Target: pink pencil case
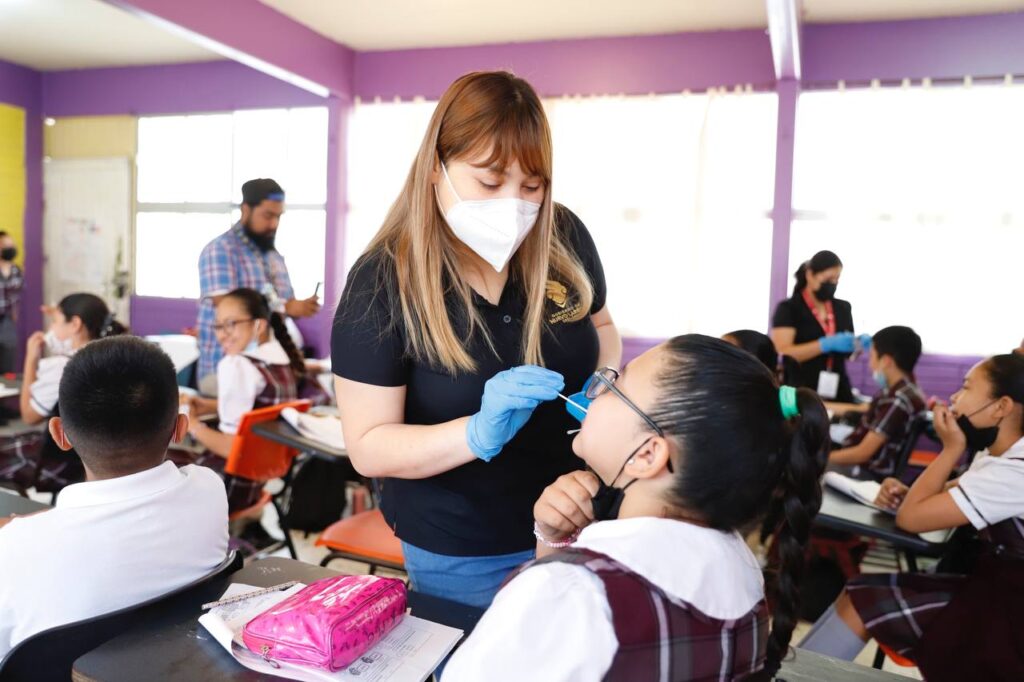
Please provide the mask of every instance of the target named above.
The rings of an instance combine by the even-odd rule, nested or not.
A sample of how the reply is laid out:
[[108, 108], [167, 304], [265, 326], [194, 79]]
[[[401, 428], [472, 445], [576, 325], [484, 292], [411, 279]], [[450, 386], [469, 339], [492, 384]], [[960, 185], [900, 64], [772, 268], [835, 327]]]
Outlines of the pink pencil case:
[[247, 648], [267, 660], [308, 665], [334, 672], [346, 667], [373, 646], [397, 625], [406, 612], [406, 588], [401, 580], [371, 576], [360, 575], [335, 577], [318, 580], [254, 618], [244, 626], [242, 637]]

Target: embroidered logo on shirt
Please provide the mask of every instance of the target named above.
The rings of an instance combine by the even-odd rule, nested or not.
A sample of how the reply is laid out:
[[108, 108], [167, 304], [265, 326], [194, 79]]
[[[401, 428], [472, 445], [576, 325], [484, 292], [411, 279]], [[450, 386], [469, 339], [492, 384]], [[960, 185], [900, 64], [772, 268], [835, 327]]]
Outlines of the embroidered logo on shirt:
[[579, 317], [580, 306], [578, 301], [574, 298], [570, 298], [569, 290], [564, 284], [552, 280], [548, 280], [546, 288], [546, 293], [547, 299], [553, 303], [556, 309], [548, 315], [548, 324], [556, 324], [571, 321]]

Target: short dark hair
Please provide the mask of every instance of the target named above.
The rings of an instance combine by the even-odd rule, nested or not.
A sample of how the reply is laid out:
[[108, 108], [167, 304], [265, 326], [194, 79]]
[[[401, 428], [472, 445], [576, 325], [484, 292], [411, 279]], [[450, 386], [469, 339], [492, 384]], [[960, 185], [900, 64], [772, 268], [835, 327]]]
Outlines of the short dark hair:
[[79, 456], [91, 470], [113, 474], [138, 470], [148, 462], [158, 463], [164, 456], [173, 431], [178, 412], [178, 390], [174, 365], [166, 353], [155, 345], [136, 337], [119, 336], [89, 342], [67, 362], [60, 381], [58, 403], [64, 430]]
[[774, 373], [777, 369], [778, 363], [778, 353], [771, 338], [764, 334], [753, 330], [744, 329], [730, 332], [724, 336], [735, 340], [737, 346], [755, 356], [768, 368]]
[[285, 193], [281, 187], [275, 180], [268, 178], [257, 178], [245, 182], [242, 186], [242, 191], [243, 203], [252, 207], [256, 207], [265, 200], [269, 199], [273, 201], [283, 201]]
[[912, 373], [922, 352], [922, 342], [920, 337], [911, 327], [901, 326], [889, 326], [875, 333], [872, 340], [876, 352], [879, 357], [886, 355], [892, 357], [897, 367], [907, 373]]

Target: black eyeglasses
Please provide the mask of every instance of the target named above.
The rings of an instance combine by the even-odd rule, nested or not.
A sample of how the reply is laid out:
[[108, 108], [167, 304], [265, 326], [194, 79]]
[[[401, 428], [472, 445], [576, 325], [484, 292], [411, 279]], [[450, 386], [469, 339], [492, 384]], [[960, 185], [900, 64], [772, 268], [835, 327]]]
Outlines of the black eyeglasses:
[[598, 370], [588, 379], [584, 386], [583, 391], [586, 398], [592, 401], [607, 391], [611, 391], [641, 417], [659, 436], [664, 437], [664, 431], [632, 401], [621, 392], [614, 384], [619, 377], [618, 371], [609, 367], [605, 367]]
[[227, 320], [222, 323], [212, 325], [212, 329], [216, 333], [224, 331], [228, 333], [232, 333], [237, 325], [242, 323], [255, 322], [255, 318], [246, 318], [248, 319]]

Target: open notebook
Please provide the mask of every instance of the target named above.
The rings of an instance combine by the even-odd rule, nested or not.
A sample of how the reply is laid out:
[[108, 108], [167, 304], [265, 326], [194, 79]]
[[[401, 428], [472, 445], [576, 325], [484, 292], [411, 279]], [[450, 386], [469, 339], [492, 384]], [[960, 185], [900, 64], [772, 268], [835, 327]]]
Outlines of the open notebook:
[[825, 472], [823, 479], [824, 483], [865, 505], [886, 513], [895, 514], [895, 511], [875, 504], [881, 486], [878, 482], [867, 480], [856, 480], [835, 472]]
[[[271, 664], [245, 647], [241, 637], [243, 627], [254, 617], [305, 587], [299, 583], [285, 590], [262, 589], [242, 584], [231, 584], [221, 599], [236, 600], [213, 608], [199, 618], [199, 622], [241, 665], [258, 672], [283, 678], [311, 682], [335, 682], [347, 680], [359, 680], [377, 682], [422, 682], [427, 679], [463, 636], [461, 630], [406, 615], [391, 632], [346, 669], [332, 673], [325, 670], [285, 663]], [[252, 598], [243, 597], [251, 592]]]

